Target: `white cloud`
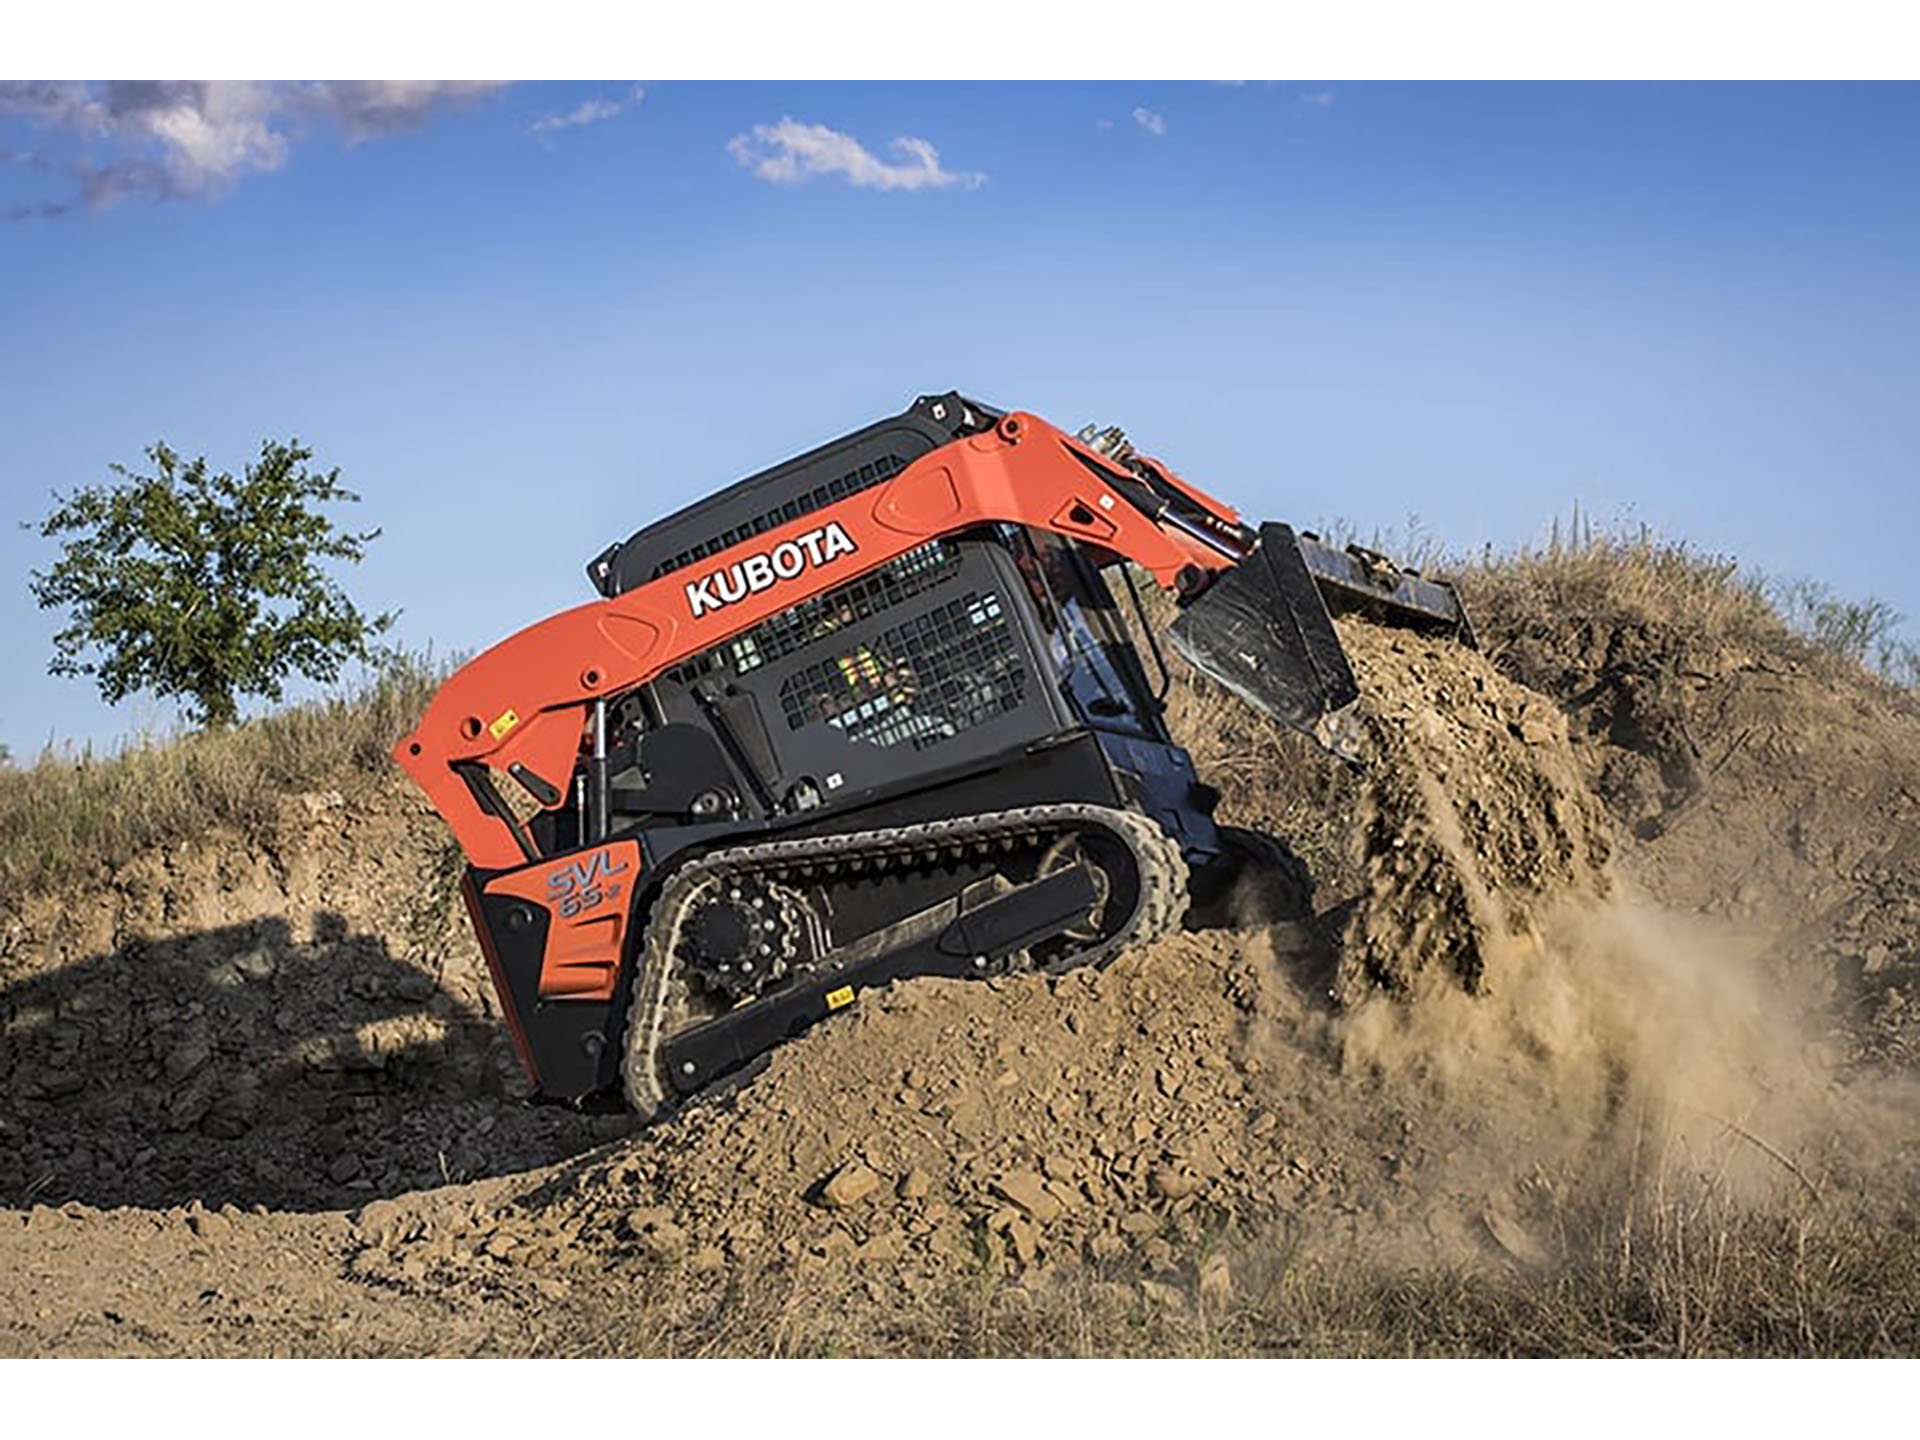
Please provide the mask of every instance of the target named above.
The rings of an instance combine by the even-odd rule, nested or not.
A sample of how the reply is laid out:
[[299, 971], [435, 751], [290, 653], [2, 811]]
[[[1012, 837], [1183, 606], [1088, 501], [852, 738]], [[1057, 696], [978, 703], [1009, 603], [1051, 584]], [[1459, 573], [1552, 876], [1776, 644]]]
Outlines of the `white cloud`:
[[480, 97], [500, 88], [500, 82], [442, 81], [374, 81], [366, 82], [324, 82], [286, 87], [287, 110], [318, 115], [338, 125], [352, 143], [423, 126], [436, 110]]
[[1331, 107], [1335, 102], [1336, 97], [1334, 91], [1329, 89], [1311, 92], [1300, 92], [1299, 97], [1301, 103], [1323, 109]]
[[423, 124], [435, 110], [496, 88], [491, 82], [382, 81], [305, 83], [128, 81], [124, 82], [0, 82], [0, 114], [24, 115], [37, 130], [61, 135], [80, 152], [60, 165], [44, 150], [14, 157], [40, 169], [64, 169], [77, 188], [68, 198], [10, 209], [6, 218], [53, 217], [82, 206], [99, 207], [136, 194], [158, 199], [207, 196], [253, 174], [278, 170], [288, 158], [298, 126], [313, 120], [333, 126], [352, 144]]
[[169, 156], [172, 169], [190, 189], [204, 190], [253, 171], [272, 171], [284, 163], [288, 152], [287, 138], [269, 126], [273, 98], [264, 87], [246, 83], [209, 83], [195, 96], [179, 95], [142, 113], [141, 122]]
[[529, 134], [540, 135], [596, 123], [616, 117], [630, 104], [637, 104], [645, 97], [644, 87], [634, 86], [625, 99], [590, 98], [569, 112], [545, 116], [532, 124], [528, 130]]
[[1161, 115], [1148, 110], [1144, 107], [1136, 106], [1132, 111], [1132, 117], [1137, 124], [1149, 134], [1156, 137], [1165, 136], [1167, 128], [1165, 118]]
[[903, 137], [890, 141], [889, 150], [902, 158], [894, 163], [878, 159], [853, 137], [823, 125], [809, 125], [785, 117], [776, 125], [756, 125], [751, 132], [735, 136], [728, 145], [729, 154], [758, 177], [776, 183], [793, 184], [818, 176], [840, 175], [854, 186], [887, 190], [978, 186], [986, 181], [985, 174], [943, 170], [935, 147], [923, 138]]

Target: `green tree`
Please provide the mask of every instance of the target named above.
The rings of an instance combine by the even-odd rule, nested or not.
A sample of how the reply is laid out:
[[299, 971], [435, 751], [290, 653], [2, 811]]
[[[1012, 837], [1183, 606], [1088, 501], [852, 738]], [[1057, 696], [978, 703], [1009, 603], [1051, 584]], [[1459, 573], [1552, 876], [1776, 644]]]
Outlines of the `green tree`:
[[146, 451], [157, 473], [144, 476], [112, 464], [120, 482], [55, 495], [56, 509], [37, 526], [43, 538], [64, 538], [62, 557], [46, 572], [32, 571], [31, 590], [42, 609], [68, 609], [71, 621], [56, 636], [50, 674], [92, 675], [109, 704], [142, 690], [185, 701], [195, 722], [218, 728], [236, 720], [240, 696], [281, 699], [283, 682], [295, 674], [332, 682], [347, 659], [371, 657], [373, 641], [391, 625], [394, 615], [365, 616], [323, 572], [323, 561], [358, 562], [379, 531], [341, 531], [318, 507], [359, 498], [339, 485], [339, 471], [309, 470], [312, 451], [294, 442], [267, 441], [242, 478], [211, 472], [204, 457], [185, 463], [162, 442]]

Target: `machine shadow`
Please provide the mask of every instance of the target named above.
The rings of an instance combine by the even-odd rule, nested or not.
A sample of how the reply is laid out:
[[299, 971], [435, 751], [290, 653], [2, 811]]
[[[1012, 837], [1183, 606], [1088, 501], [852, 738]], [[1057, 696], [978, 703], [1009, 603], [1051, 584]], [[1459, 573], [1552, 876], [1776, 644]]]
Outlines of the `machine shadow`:
[[351, 1208], [385, 1195], [538, 1167], [625, 1130], [625, 1121], [527, 1104], [501, 1027], [475, 1003], [455, 997], [434, 973], [396, 958], [379, 935], [355, 932], [340, 915], [319, 914], [304, 941], [279, 917], [127, 946], [24, 978], [0, 992], [0, 1204], [170, 1207], [190, 1204], [304, 1210]]

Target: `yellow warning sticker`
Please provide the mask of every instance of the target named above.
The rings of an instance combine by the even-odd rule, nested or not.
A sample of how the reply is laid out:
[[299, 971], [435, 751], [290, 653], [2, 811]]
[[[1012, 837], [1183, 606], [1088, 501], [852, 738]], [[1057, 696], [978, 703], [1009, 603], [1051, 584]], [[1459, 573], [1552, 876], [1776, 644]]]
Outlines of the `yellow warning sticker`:
[[519, 718], [514, 710], [510, 708], [505, 711], [489, 725], [489, 731], [493, 738], [497, 740], [501, 738], [519, 723]]
[[852, 986], [846, 986], [828, 992], [824, 997], [829, 1011], [837, 1010], [851, 1004], [855, 997], [855, 992]]

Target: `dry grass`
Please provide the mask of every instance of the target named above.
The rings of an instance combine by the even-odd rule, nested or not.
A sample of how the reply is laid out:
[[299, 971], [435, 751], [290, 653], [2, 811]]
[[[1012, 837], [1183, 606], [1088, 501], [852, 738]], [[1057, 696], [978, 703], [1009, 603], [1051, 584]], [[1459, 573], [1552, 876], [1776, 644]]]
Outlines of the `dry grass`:
[[1308, 1248], [1284, 1226], [1262, 1236], [1211, 1237], [1157, 1274], [1073, 1261], [1021, 1282], [989, 1265], [908, 1299], [885, 1271], [850, 1266], [801, 1271], [784, 1264], [738, 1270], [716, 1280], [651, 1269], [626, 1270], [558, 1347], [559, 1353], [730, 1356], [1039, 1357], [1500, 1356], [1623, 1357], [1864, 1357], [1920, 1354], [1920, 1214], [1910, 1196], [1889, 1204], [1801, 1197], [1761, 1206], [1742, 1203], [1713, 1174], [1670, 1169], [1636, 1185], [1570, 1186], [1533, 1218], [1549, 1258], [1538, 1264], [1513, 1263], [1491, 1245], [1480, 1259], [1409, 1267], [1357, 1249]]
[[1735, 560], [1653, 537], [1591, 534], [1570, 545], [1559, 541], [1505, 555], [1486, 554], [1459, 569], [1475, 624], [1485, 638], [1497, 640], [1524, 633], [1541, 624], [1603, 616], [1619, 620], [1676, 624], [1735, 643], [1805, 656], [1813, 647], [1793, 633], [1769, 599], [1765, 583], [1745, 573]]
[[1381, 1271], [1351, 1264], [1302, 1271], [1295, 1277], [1293, 1315], [1310, 1337], [1344, 1330], [1366, 1354], [1601, 1356], [1839, 1356], [1910, 1355], [1920, 1349], [1920, 1233], [1910, 1205], [1891, 1217], [1864, 1202], [1795, 1203], [1775, 1208], [1746, 1207], [1704, 1176], [1638, 1192], [1616, 1188], [1578, 1196], [1549, 1217], [1559, 1258], [1541, 1269]]
[[1920, 649], [1899, 637], [1903, 617], [1879, 599], [1847, 601], [1816, 581], [1770, 578], [1742, 566], [1737, 560], [1641, 531], [1608, 533], [1583, 526], [1576, 512], [1572, 538], [1563, 538], [1557, 526], [1545, 545], [1433, 567], [1458, 576], [1480, 640], [1496, 661], [1518, 644], [1563, 645], [1589, 621], [1654, 627], [1679, 637], [1738, 647], [1787, 667], [1805, 667], [1828, 678], [1863, 681], [1892, 690], [1912, 690], [1920, 677]]
[[403, 657], [355, 691], [338, 698], [297, 706], [223, 730], [138, 743], [110, 756], [49, 752], [31, 766], [0, 770], [0, 904], [14, 903], [24, 894], [97, 880], [134, 852], [185, 841], [224, 825], [250, 837], [268, 838], [284, 797], [325, 785], [338, 788], [388, 773], [390, 746], [416, 721], [441, 677], [436, 666]]

